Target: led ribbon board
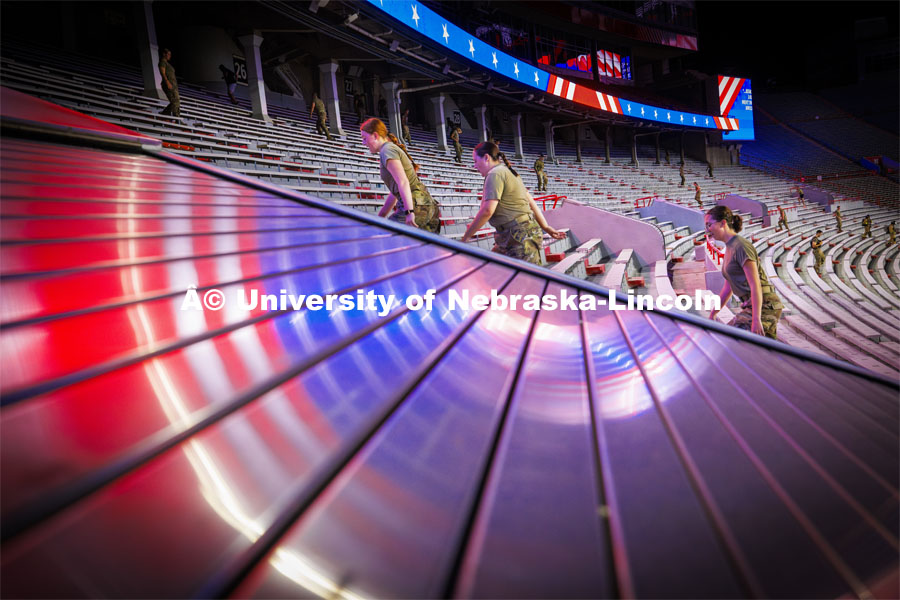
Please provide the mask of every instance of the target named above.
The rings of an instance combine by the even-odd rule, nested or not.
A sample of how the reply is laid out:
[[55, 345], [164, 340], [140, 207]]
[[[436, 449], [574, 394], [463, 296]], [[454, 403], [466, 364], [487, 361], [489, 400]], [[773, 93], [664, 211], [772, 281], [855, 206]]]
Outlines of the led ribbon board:
[[739, 130], [726, 132], [722, 135], [724, 140], [744, 140], [751, 141], [755, 139], [755, 134], [753, 122], [753, 113], [751, 80], [718, 75], [718, 88], [720, 108], [720, 113], [724, 117], [737, 119], [742, 125]]
[[739, 119], [692, 113], [662, 108], [612, 96], [558, 77], [509, 55], [483, 42], [476, 37], [456, 26], [421, 4], [407, 0], [367, 0], [370, 4], [424, 36], [445, 47], [448, 51], [477, 63], [487, 71], [497, 73], [527, 86], [568, 99], [576, 103], [611, 113], [653, 122], [718, 130], [739, 131]]

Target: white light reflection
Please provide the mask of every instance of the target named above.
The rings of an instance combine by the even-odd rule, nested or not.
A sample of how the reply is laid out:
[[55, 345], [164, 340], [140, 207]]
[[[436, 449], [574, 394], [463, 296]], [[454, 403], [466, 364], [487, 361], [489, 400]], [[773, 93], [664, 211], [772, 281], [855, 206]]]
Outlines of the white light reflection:
[[[202, 496], [219, 517], [251, 542], [255, 542], [266, 529], [261, 522], [250, 516], [211, 454], [200, 440], [190, 439], [181, 448], [197, 476]], [[272, 566], [290, 580], [321, 597], [361, 600], [363, 597], [343, 588], [331, 579], [307, 557], [294, 551], [277, 548], [269, 561]], [[189, 409], [169, 374], [162, 359], [152, 359], [141, 364], [167, 419], [181, 430], [192, 423]], [[158, 343], [151, 320], [143, 302], [129, 306], [127, 312], [137, 343], [152, 348]], [[145, 292], [141, 278], [141, 266], [133, 266], [122, 270], [122, 287], [126, 295], [139, 296]], [[193, 332], [206, 326], [203, 312], [180, 311], [177, 299], [172, 310], [182, 313], [179, 320], [179, 336], [185, 327]], [[137, 246], [139, 242], [132, 238], [119, 241], [119, 254], [133, 263], [140, 258]], [[137, 233], [139, 220], [135, 218], [135, 204], [123, 203], [119, 208], [126, 211], [126, 232], [132, 237]], [[186, 239], [175, 237], [171, 241]]]

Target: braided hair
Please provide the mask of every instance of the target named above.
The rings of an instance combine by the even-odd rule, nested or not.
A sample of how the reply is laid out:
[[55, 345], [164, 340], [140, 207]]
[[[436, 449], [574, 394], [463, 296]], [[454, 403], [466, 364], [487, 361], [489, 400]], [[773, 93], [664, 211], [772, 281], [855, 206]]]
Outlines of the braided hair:
[[388, 140], [401, 148], [406, 155], [413, 167], [415, 172], [418, 173], [420, 167], [412, 158], [405, 145], [401, 143], [397, 137], [393, 134], [389, 133], [384, 123], [378, 118], [372, 117], [363, 122], [359, 129], [369, 134], [376, 134]]
[[494, 142], [486, 141], [477, 145], [474, 150], [479, 157], [484, 157], [485, 155], [489, 155], [493, 161], [502, 161], [507, 168], [517, 177], [520, 177], [516, 170], [512, 167], [505, 155]]

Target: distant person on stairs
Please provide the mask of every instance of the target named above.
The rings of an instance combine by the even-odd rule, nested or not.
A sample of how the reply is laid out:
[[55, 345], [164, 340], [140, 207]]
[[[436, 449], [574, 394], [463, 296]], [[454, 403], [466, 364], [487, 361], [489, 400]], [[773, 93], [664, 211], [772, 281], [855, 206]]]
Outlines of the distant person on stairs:
[[168, 49], [163, 49], [161, 55], [158, 65], [159, 70], [162, 77], [162, 87], [169, 103], [160, 114], [180, 117], [180, 99], [175, 72], [170, 62], [173, 53]]
[[842, 217], [839, 205], [835, 210], [834, 215], [837, 227], [838, 233], [842, 232]]
[[476, 168], [485, 178], [481, 206], [460, 241], [466, 242], [488, 222], [494, 227], [495, 252], [536, 264], [542, 265], [543, 237], [541, 229], [555, 239], [564, 239], [566, 234], [556, 230], [549, 225], [516, 171], [512, 168], [504, 155], [494, 143], [482, 142], [473, 151], [473, 159]]
[[698, 182], [694, 182], [695, 190], [695, 200], [697, 204], [699, 209], [702, 210], [703, 206], [701, 195], [701, 188]]
[[821, 250], [823, 243], [820, 237], [823, 233], [822, 230], [817, 230], [815, 235], [811, 241], [811, 246], [815, 260], [815, 269], [820, 278], [823, 275], [821, 270], [825, 263], [825, 256], [822, 250]]
[[454, 159], [458, 164], [462, 164], [462, 152], [463, 150], [459, 140], [459, 136], [462, 131], [460, 127], [455, 127], [451, 133], [450, 138], [454, 145], [455, 155]]
[[312, 104], [310, 110], [310, 115], [311, 117], [314, 110], [317, 114], [316, 132], [324, 135], [329, 140], [333, 140], [327, 127], [327, 114], [325, 106], [322, 100], [318, 96], [314, 91], [312, 98]]
[[547, 191], [547, 176], [544, 171], [544, 154], [540, 154], [534, 163], [534, 169], [536, 173], [538, 186], [536, 191]]
[[383, 218], [392, 212], [390, 220], [435, 233], [440, 232], [440, 212], [438, 206], [417, 174], [417, 167], [406, 150], [395, 136], [389, 133], [383, 122], [376, 118], [370, 118], [363, 123], [360, 128], [363, 143], [371, 153], [379, 155], [381, 177], [390, 192], [378, 214]]
[[364, 94], [360, 93], [356, 93], [354, 96], [354, 108], [358, 119], [358, 123], [361, 125], [365, 118], [365, 98]]
[[409, 127], [409, 109], [406, 109], [403, 113], [401, 119], [402, 136], [405, 141], [407, 145], [411, 145], [411, 139]]
[[889, 238], [888, 246], [893, 246], [896, 241], [896, 228], [895, 221], [891, 221], [887, 229], [887, 231]]
[[227, 93], [232, 103], [236, 105], [237, 101], [234, 94], [236, 87], [236, 77], [233, 71], [220, 64], [219, 69], [222, 74], [222, 78], [226, 85]]
[[670, 156], [669, 149], [666, 149], [665, 152], [665, 161], [668, 166], [670, 163]]
[[685, 184], [685, 178], [684, 163], [682, 162], [680, 166], [679, 172], [681, 179], [680, 187], [681, 186], [682, 188]]
[[789, 233], [790, 231], [788, 224], [787, 216], [785, 210], [779, 205], [777, 208], [780, 216], [775, 231], [780, 233], [782, 227], [786, 228]]
[[[725, 206], [719, 205], [707, 211], [705, 218], [706, 233], [716, 241], [725, 242], [726, 248], [722, 272], [725, 282], [719, 295], [721, 306], [725, 306], [732, 294], [737, 295], [741, 301], [741, 310], [729, 324], [753, 333], [776, 339], [777, 326], [783, 307], [773, 287], [769, 282], [752, 243], [738, 234], [742, 228], [742, 219]], [[713, 319], [718, 311], [712, 310], [708, 318]]]
[[864, 239], [872, 237], [871, 233], [871, 229], [872, 221], [869, 215], [866, 215], [862, 221], [862, 224], [864, 228], [864, 232], [861, 239]]
[[707, 162], [707, 167], [708, 175], [710, 178], [714, 178], [713, 171], [713, 167], [710, 161]]

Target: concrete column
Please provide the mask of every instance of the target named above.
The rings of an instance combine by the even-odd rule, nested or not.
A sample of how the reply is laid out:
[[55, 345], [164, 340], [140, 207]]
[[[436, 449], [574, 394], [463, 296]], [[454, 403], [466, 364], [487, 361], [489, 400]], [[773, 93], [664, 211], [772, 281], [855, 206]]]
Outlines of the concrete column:
[[336, 76], [338, 65], [337, 61], [331, 61], [319, 64], [320, 76], [320, 91], [319, 95], [325, 105], [328, 117], [328, 124], [330, 132], [338, 136], [344, 136], [340, 115], [340, 107], [339, 102], [340, 94], [337, 83]]
[[431, 99], [434, 109], [434, 118], [436, 130], [437, 142], [437, 150], [444, 152], [448, 152], [446, 124], [444, 106], [446, 97], [443, 93]]
[[606, 164], [611, 164], [611, 158], [610, 151], [612, 138], [611, 135], [611, 129], [609, 125], [605, 129], [605, 160]]
[[583, 162], [582, 153], [583, 126], [584, 125], [577, 125], [575, 130], [576, 142], [576, 160], [579, 164]]
[[386, 124], [390, 132], [395, 134], [399, 138], [402, 132], [398, 92], [401, 84], [397, 81], [382, 82], [382, 91], [387, 103], [388, 111], [388, 123]]
[[638, 163], [636, 147], [636, 142], [637, 136], [633, 131], [631, 134], [631, 164], [636, 166], [640, 163]]
[[159, 49], [156, 38], [155, 25], [151, 1], [133, 3], [137, 41], [139, 48], [140, 62], [143, 81], [143, 96], [151, 98], [167, 100], [161, 86], [162, 82], [158, 67], [159, 57]]
[[239, 40], [244, 50], [247, 69], [248, 87], [251, 103], [253, 118], [259, 119], [268, 122], [272, 121], [267, 112], [267, 102], [259, 47], [263, 41], [263, 37], [255, 33], [240, 36]]
[[515, 159], [524, 159], [522, 128], [522, 114], [520, 113], [513, 116], [513, 133], [514, 139]]
[[480, 141], [487, 141], [487, 105], [482, 105], [476, 109], [477, 116], [480, 130]]
[[552, 120], [542, 122], [545, 130], [545, 141], [546, 149], [545, 153], [550, 161], [556, 161], [554, 141], [554, 133], [552, 128], [553, 122]]
[[655, 137], [656, 151], [656, 160], [655, 164], [658, 165], [662, 164], [661, 163], [660, 146], [660, 134], [658, 133], [653, 137]]

